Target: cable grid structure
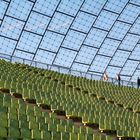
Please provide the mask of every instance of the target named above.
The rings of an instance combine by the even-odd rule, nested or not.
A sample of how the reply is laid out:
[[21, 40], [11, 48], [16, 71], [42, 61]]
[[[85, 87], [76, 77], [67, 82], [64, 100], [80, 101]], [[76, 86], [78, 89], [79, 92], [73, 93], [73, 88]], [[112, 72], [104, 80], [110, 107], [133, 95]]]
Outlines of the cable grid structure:
[[36, 61], [52, 65], [56, 65], [83, 72], [95, 74], [102, 76], [104, 72], [107, 72], [109, 77], [114, 78], [116, 74], [120, 73], [122, 80], [136, 82], [138, 76], [140, 78], [140, 0], [0, 0], [0, 57], [11, 61], [15, 61], [19, 62], [20, 60], [13, 58], [17, 57], [30, 60], [30, 62]]

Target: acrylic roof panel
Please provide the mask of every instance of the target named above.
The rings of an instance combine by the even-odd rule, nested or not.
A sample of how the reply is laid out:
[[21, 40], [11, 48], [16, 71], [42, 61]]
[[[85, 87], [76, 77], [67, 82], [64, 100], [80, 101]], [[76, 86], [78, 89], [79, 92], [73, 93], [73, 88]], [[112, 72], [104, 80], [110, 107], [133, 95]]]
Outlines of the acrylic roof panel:
[[106, 71], [110, 77], [114, 78], [117, 73], [121, 74], [123, 80], [135, 82], [138, 76], [140, 77], [140, 0], [21, 0], [0, 0], [0, 55], [11, 55], [10, 59], [16, 56], [24, 59], [28, 59], [32, 61], [36, 61], [52, 65], [62, 66], [74, 70], [101, 75]]

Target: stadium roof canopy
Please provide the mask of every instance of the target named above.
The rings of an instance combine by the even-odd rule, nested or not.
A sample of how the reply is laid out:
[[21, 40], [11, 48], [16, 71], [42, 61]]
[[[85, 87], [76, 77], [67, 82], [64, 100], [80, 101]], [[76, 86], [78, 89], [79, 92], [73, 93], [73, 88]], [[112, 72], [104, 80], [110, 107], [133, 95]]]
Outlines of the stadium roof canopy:
[[136, 81], [137, 77], [140, 76], [140, 0], [0, 0], [0, 56], [6, 59], [10, 59], [14, 61], [19, 61], [17, 60], [13, 60], [16, 57], [27, 59], [33, 61], [43, 62], [52, 65], [57, 65], [69, 68], [69, 69], [101, 75], [106, 71], [110, 77], [115, 77], [116, 73], [120, 73], [123, 80], [132, 81]]

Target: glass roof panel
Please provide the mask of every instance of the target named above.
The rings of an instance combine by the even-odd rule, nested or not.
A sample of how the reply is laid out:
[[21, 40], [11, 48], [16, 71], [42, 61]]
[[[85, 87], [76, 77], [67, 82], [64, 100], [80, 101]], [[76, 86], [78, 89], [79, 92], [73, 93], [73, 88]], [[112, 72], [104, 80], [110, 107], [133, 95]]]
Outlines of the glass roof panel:
[[140, 36], [134, 35], [135, 34], [130, 34], [128, 33], [125, 37], [121, 44], [119, 48], [125, 50], [132, 51], [133, 49], [140, 39]]
[[123, 68], [121, 72], [122, 75], [128, 75], [132, 76], [139, 63], [138, 61], [127, 60], [127, 61]]
[[107, 55], [108, 56], [113, 56], [118, 47], [120, 43], [121, 42], [113, 39], [106, 38], [104, 42], [99, 50], [99, 54]]
[[83, 33], [72, 30], [69, 30], [68, 34], [67, 34], [63, 43], [62, 44], [63, 47], [75, 50], [79, 50], [80, 47], [85, 38], [86, 34], [83, 34]]
[[136, 70], [131, 79], [132, 82], [136, 82], [138, 77], [140, 78], [140, 70]]
[[140, 25], [139, 27], [140, 23], [140, 17], [138, 17], [136, 21], [133, 25], [131, 29], [130, 28], [130, 32], [135, 34], [140, 35]]
[[[133, 51], [130, 56], [130, 59], [139, 60], [140, 62], [140, 44], [137, 44], [137, 45]], [[139, 53], [138, 54], [138, 52], [139, 52]]]
[[122, 69], [118, 67], [108, 66], [106, 71], [109, 77], [114, 78], [116, 77], [116, 73], [117, 75], [121, 70]]
[[105, 38], [108, 32], [95, 28], [92, 28], [89, 33], [87, 37], [84, 42], [84, 44], [91, 46], [93, 46], [99, 48], [100, 48], [100, 46]]
[[[19, 57], [16, 61], [22, 62], [24, 61], [20, 58], [26, 59], [30, 59], [23, 62], [30, 63], [29, 60], [42, 62], [43, 63], [67, 67], [69, 69], [85, 72], [89, 72], [85, 75], [92, 73], [97, 74], [102, 76], [105, 70], [108, 72], [109, 77], [115, 77], [116, 73], [120, 73], [123, 79], [132, 81], [136, 80], [140, 69], [140, 4], [139, 0], [0, 0], [0, 57], [10, 60], [16, 60], [15, 56]], [[98, 79], [100, 79], [98, 75]]]
[[1, 0], [0, 3], [0, 19], [3, 19], [3, 17], [8, 6], [8, 3], [4, 1]]
[[110, 63], [113, 67], [114, 64], [114, 66], [123, 67], [124, 64], [128, 58], [130, 54], [130, 52], [119, 50], [117, 50], [115, 54]]
[[35, 5], [34, 4], [33, 10], [43, 14], [47, 15], [51, 17], [54, 13], [54, 12], [56, 9], [60, 0], [36, 0]]
[[92, 25], [96, 18], [96, 17], [87, 13], [79, 11], [79, 12], [74, 21], [71, 27], [71, 28], [82, 32], [86, 32], [87, 33], [90, 29]]
[[115, 25], [113, 27], [110, 32], [109, 31], [108, 37], [111, 37], [115, 39], [122, 40], [123, 38], [126, 34], [131, 26], [132, 25], [127, 24], [122, 22], [116, 21]]
[[138, 0], [130, 0], [130, 3], [132, 3], [140, 6], [140, 1]]
[[92, 63], [91, 67], [90, 67], [89, 71], [95, 71], [93, 72], [97, 71], [96, 72], [104, 73], [105, 70], [111, 58], [105, 56], [97, 55]]
[[106, 2], [106, 0], [100, 0], [102, 1], [98, 0], [86, 0], [81, 9], [84, 11], [88, 12], [95, 15], [98, 15]]
[[73, 18], [64, 14], [56, 12], [53, 17], [50, 23], [48, 28], [49, 30], [57, 32], [63, 34], [67, 34], [65, 33], [69, 30], [68, 29], [70, 26], [72, 22]]
[[121, 12], [125, 6], [127, 4], [128, 0], [108, 0], [108, 1], [105, 6], [105, 9], [112, 11], [112, 12], [121, 13]]
[[18, 50], [15, 50], [14, 55], [12, 55], [17, 57], [26, 59], [31, 60], [33, 59], [34, 55], [30, 53]]
[[121, 80], [124, 80], [126, 82], [130, 80], [132, 78], [128, 76], [125, 76], [121, 75]]
[[130, 23], [133, 23], [138, 16], [140, 12], [140, 7], [130, 4], [128, 4], [125, 8], [121, 14], [119, 18], [119, 20]]
[[57, 52], [59, 48], [59, 47], [61, 44], [64, 38], [64, 36], [50, 31], [47, 31], [44, 36], [42, 41], [40, 45], [40, 48], [43, 49], [54, 52]]
[[3, 37], [0, 36], [0, 44], [1, 42], [0, 49], [0, 53], [7, 54], [8, 55], [12, 55], [12, 53], [15, 47], [17, 42], [13, 40]]
[[19, 37], [21, 32], [24, 25], [24, 22], [18, 20], [10, 17], [5, 16], [5, 17], [2, 23], [0, 30], [0, 35], [11, 38], [17, 40], [18, 40]]
[[81, 63], [87, 64], [91, 64], [92, 60], [91, 58], [94, 58], [98, 50], [98, 49], [86, 46], [83, 45], [80, 49], [75, 61]]
[[73, 63], [72, 68], [72, 70], [80, 71], [79, 70], [82, 72], [86, 72], [88, 70], [89, 66], [87, 65], [82, 64], [78, 63]]
[[110, 29], [116, 20], [118, 16], [118, 15], [108, 11], [104, 10], [102, 10], [102, 11], [98, 17], [94, 25], [96, 27], [98, 27], [105, 30], [110, 30]]
[[[32, 53], [35, 53], [40, 42], [41, 38], [42, 37], [35, 34], [29, 32], [25, 32], [25, 30], [22, 34], [20, 39], [17, 45], [16, 49], [22, 50], [25, 51]], [[27, 42], [28, 39], [28, 44]]]
[[40, 34], [42, 35], [46, 29], [48, 24], [49, 24], [50, 18], [41, 14], [34, 12], [33, 11], [30, 15], [30, 16], [26, 24], [25, 29], [25, 30], [30, 31], [35, 33]]
[[61, 48], [58, 53], [55, 59], [54, 64], [57, 65], [67, 67], [69, 67], [67, 68], [71, 67], [72, 64], [75, 57], [77, 53], [74, 51], [68, 49], [62, 48]]
[[69, 15], [74, 16], [75, 16], [82, 4], [84, 0], [62, 0], [59, 5], [57, 9], [58, 11], [63, 12]]
[[[52, 63], [56, 54], [51, 52], [46, 51], [44, 50], [38, 49], [38, 50], [34, 59], [35, 61], [49, 64], [53, 64]], [[46, 54], [44, 55], [42, 57], [42, 54]]]
[[26, 21], [25, 20], [27, 19], [28, 15], [30, 12], [32, 8], [33, 4], [33, 3], [27, 0], [21, 0], [23, 1], [19, 0], [11, 0], [10, 3], [7, 13], [7, 15], [11, 16], [12, 17], [18, 18], [18, 19]]

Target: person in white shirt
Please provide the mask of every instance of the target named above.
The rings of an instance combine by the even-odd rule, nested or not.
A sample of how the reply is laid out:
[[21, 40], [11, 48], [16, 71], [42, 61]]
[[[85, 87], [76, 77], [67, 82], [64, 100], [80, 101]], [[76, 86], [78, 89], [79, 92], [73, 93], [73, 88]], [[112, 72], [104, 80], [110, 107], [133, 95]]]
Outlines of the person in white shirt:
[[106, 72], [105, 72], [103, 76], [103, 80], [106, 81], [108, 81], [108, 76]]
[[120, 83], [121, 79], [119, 74], [116, 75], [116, 79], [118, 82], [119, 87], [120, 85]]

